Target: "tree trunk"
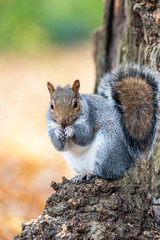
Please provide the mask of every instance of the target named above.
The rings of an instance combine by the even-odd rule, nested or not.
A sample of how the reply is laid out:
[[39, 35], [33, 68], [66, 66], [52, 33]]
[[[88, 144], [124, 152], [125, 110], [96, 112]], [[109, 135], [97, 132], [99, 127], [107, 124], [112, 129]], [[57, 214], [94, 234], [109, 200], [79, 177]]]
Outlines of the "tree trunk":
[[[158, 135], [155, 154], [152, 159], [145, 161], [141, 159], [121, 179], [109, 181], [95, 177], [88, 181], [80, 182], [71, 182], [64, 178], [60, 184], [52, 182], [52, 186], [56, 192], [47, 199], [45, 208], [43, 214], [39, 218], [23, 224], [21, 234], [13, 239], [24, 239], [44, 239], [93, 239], [98, 240], [105, 239], [135, 239], [139, 240], [148, 239], [160, 239], [160, 133]], [[125, 0], [106, 0], [105, 7], [104, 25], [94, 33], [94, 39], [95, 49], [94, 56], [96, 64], [96, 90], [100, 77], [107, 71], [121, 63], [132, 62], [141, 64], [142, 63], [160, 71], [160, 3], [155, 0]]]
[[[104, 22], [104, 27], [101, 29], [95, 32], [94, 36], [95, 46], [95, 56], [94, 54], [96, 65], [96, 85], [95, 92], [100, 79], [105, 72], [106, 72], [122, 63], [126, 63], [130, 62], [132, 63], [143, 64], [150, 67], [160, 71], [160, 2], [157, 0], [144, 1], [133, 0], [129, 0], [125, 1], [121, 0], [106, 1], [106, 6]], [[157, 143], [157, 150], [153, 158], [154, 159], [151, 167], [152, 169], [152, 183], [153, 207], [156, 217], [160, 220], [160, 178], [159, 174], [160, 172], [160, 157], [159, 153], [160, 149], [160, 136], [158, 136]]]
[[100, 79], [104, 73], [108, 71], [112, 68], [117, 66], [121, 63], [126, 63], [130, 62], [147, 65], [160, 71], [160, 4], [158, 0], [125, 0], [127, 1], [119, 0], [106, 0], [105, 9], [104, 23], [103, 27], [98, 30], [94, 33], [94, 38], [95, 52], [94, 56], [96, 64], [96, 87]]

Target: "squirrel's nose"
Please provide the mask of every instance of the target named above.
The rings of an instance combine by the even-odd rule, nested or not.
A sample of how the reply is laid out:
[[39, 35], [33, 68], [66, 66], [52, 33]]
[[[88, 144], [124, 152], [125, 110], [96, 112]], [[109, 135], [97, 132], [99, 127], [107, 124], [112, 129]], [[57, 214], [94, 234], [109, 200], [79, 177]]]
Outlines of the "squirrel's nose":
[[62, 126], [66, 127], [64, 126], [66, 126], [66, 121], [67, 120], [63, 119], [61, 121]]

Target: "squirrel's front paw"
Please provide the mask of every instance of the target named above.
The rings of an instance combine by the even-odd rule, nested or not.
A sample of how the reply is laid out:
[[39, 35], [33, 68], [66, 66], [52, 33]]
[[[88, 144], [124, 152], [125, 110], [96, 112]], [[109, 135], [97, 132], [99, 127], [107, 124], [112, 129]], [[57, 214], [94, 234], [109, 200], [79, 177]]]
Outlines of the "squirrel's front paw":
[[73, 137], [73, 136], [75, 132], [74, 128], [71, 126], [67, 126], [64, 131], [65, 133], [65, 138], [67, 139]]
[[56, 127], [54, 132], [58, 139], [63, 140], [65, 139], [65, 135], [64, 130], [62, 127]]

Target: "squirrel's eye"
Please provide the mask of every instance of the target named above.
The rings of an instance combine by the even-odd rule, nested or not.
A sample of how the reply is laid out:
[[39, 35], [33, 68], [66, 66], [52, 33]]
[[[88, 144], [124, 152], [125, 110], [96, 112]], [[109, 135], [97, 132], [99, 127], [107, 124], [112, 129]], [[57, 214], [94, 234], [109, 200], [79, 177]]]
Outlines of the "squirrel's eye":
[[73, 104], [73, 108], [77, 108], [78, 105], [76, 100], [75, 102], [74, 100]]
[[53, 111], [54, 108], [53, 103], [51, 103], [50, 106], [50, 107]]

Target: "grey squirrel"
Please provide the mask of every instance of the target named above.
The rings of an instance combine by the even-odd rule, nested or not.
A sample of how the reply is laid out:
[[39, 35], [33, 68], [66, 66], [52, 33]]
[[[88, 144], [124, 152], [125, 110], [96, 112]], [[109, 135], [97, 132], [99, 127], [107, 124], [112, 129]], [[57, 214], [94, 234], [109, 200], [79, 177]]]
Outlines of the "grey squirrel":
[[159, 89], [158, 76], [157, 72], [142, 66], [129, 64], [127, 65], [122, 65], [108, 73], [101, 79], [97, 94], [89, 94], [87, 95], [79, 93], [80, 84], [79, 79], [75, 81], [72, 86], [60, 87], [54, 88], [52, 84], [48, 82], [47, 84], [50, 95], [50, 105], [47, 112], [47, 126], [50, 139], [57, 150], [62, 152], [69, 166], [78, 173], [82, 173], [87, 172], [103, 178], [114, 179], [123, 176], [126, 171], [132, 166], [138, 157], [150, 157], [153, 151], [156, 139], [158, 116], [158, 93]]

